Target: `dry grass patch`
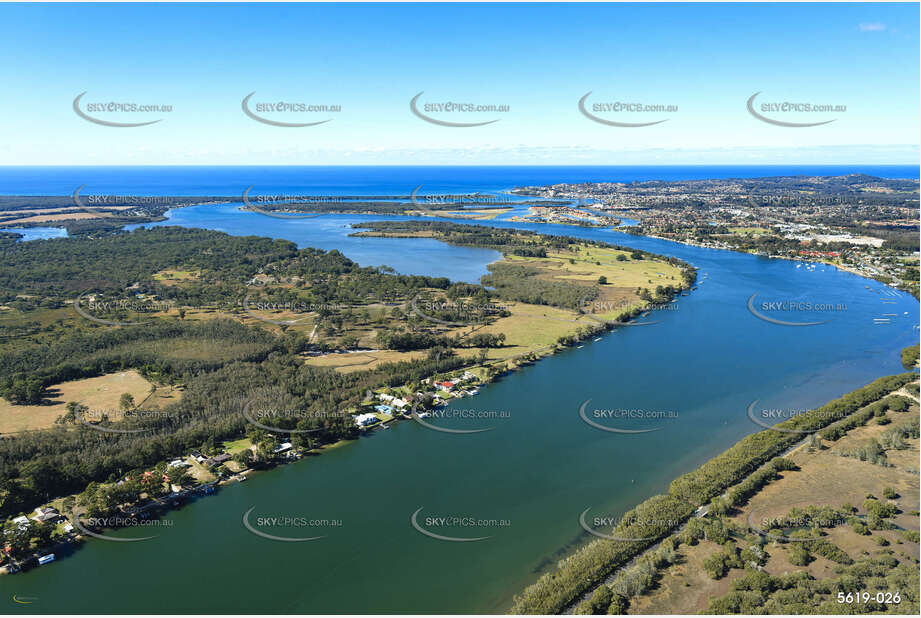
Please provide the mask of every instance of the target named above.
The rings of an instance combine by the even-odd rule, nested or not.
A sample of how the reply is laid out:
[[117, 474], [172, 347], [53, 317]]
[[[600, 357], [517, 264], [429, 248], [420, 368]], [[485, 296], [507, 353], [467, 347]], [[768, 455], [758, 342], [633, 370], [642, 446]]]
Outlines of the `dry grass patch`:
[[373, 350], [371, 351], [360, 351], [344, 353], [332, 353], [319, 356], [308, 357], [305, 363], [314, 366], [332, 368], [343, 373], [348, 373], [363, 370], [373, 369], [384, 363], [415, 360], [425, 357], [427, 353], [423, 351], [413, 351], [403, 352], [392, 350]]
[[[123, 393], [130, 393], [139, 406], [151, 392], [152, 383], [143, 378], [137, 371], [130, 370], [97, 377], [61, 383], [49, 388], [49, 405], [12, 405], [4, 399], [0, 399], [0, 433], [11, 433], [48, 428], [53, 426], [55, 419], [66, 413], [66, 403], [73, 401], [83, 404], [93, 411], [105, 410], [111, 420], [115, 420], [123, 416], [119, 408], [119, 399]], [[164, 399], [175, 400], [179, 395], [165, 388]]]

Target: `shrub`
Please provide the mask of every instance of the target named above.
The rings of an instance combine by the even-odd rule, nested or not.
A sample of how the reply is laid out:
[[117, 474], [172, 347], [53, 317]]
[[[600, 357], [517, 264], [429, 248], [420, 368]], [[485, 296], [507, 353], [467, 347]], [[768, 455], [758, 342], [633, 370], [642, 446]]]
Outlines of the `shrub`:
[[804, 542], [792, 542], [788, 549], [788, 558], [791, 564], [798, 566], [805, 566], [812, 562], [813, 558], [806, 547]]
[[601, 584], [593, 593], [590, 597], [581, 603], [577, 607], [574, 612], [575, 614], [588, 615], [593, 615], [606, 614], [613, 598], [613, 592], [607, 585]]

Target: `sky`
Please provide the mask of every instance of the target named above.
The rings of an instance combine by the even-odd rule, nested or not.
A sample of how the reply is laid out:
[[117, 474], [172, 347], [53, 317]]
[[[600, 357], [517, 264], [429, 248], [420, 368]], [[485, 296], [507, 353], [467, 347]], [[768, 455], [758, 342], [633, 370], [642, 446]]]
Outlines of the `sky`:
[[[687, 164], [919, 164], [919, 4], [785, 4], [0, 4], [0, 81], [0, 165], [478, 165], [591, 164], [618, 165]], [[339, 111], [270, 111], [266, 103], [339, 106]], [[170, 111], [108, 111], [109, 103], [171, 106]], [[76, 107], [86, 116], [106, 122], [160, 122], [136, 127], [106, 127], [76, 113], [73, 99], [85, 92]], [[275, 122], [324, 124], [290, 128], [261, 122], [244, 113], [242, 99], [252, 92], [247, 108], [256, 116]], [[442, 111], [435, 104], [495, 105], [494, 111]], [[790, 111], [771, 104], [828, 105], [827, 111]], [[660, 106], [646, 112], [613, 107], [617, 103]], [[817, 126], [782, 126], [770, 121], [813, 124], [832, 120]], [[446, 126], [437, 123], [484, 123], [479, 126]], [[604, 121], [648, 126], [612, 126]], [[414, 114], [409, 104], [420, 93]]]

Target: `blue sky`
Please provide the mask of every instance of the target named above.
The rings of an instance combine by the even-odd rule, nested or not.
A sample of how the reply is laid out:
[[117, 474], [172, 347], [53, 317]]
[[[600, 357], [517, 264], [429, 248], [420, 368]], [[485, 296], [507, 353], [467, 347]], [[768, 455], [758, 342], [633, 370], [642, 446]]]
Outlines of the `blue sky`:
[[[185, 164], [497, 164], [918, 163], [919, 151], [919, 4], [395, 4], [320, 4], [0, 5], [0, 73], [6, 92], [0, 99], [0, 165]], [[96, 118], [118, 122], [162, 121], [145, 127], [113, 128], [83, 120], [72, 109], [74, 97], [86, 91], [80, 105], [112, 101], [173, 106], [169, 113], [86, 113]], [[313, 127], [285, 128], [259, 123], [242, 113], [241, 99], [255, 90], [251, 105], [278, 101], [342, 106], [339, 112], [260, 113], [267, 119], [286, 122], [332, 121]], [[425, 122], [410, 112], [409, 101], [422, 90], [419, 106], [445, 101], [508, 106], [508, 112], [428, 113], [430, 117], [451, 122], [499, 121], [485, 126], [457, 128]], [[787, 102], [847, 106], [836, 112], [763, 112], [766, 117], [789, 122], [835, 121], [805, 128], [782, 127], [756, 119], [745, 108], [749, 96], [760, 91], [756, 105]], [[587, 119], [578, 109], [579, 98], [591, 91], [587, 106], [603, 119], [621, 122], [668, 121], [648, 127], [613, 127]], [[677, 107], [677, 111], [634, 113], [592, 107], [613, 101]]]

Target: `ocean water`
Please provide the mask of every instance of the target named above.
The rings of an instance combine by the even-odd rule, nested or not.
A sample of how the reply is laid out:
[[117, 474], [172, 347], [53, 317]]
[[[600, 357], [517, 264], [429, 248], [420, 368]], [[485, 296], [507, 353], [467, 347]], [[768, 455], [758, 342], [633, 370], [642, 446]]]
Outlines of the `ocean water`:
[[422, 192], [455, 192], [504, 190], [517, 186], [572, 182], [622, 182], [792, 175], [834, 175], [861, 173], [891, 178], [918, 178], [920, 168], [911, 166], [849, 165], [817, 165], [813, 166], [407, 166], [294, 166], [272, 167], [243, 166], [187, 167], [162, 166], [120, 167], [0, 167], [0, 195], [71, 195], [78, 187], [85, 185], [84, 193], [109, 193], [141, 195], [240, 195], [249, 186], [254, 186], [254, 191], [271, 190], [318, 195], [347, 195], [408, 194], [421, 184]]

